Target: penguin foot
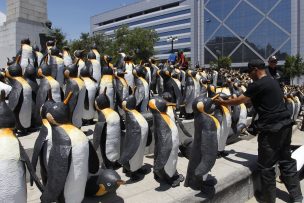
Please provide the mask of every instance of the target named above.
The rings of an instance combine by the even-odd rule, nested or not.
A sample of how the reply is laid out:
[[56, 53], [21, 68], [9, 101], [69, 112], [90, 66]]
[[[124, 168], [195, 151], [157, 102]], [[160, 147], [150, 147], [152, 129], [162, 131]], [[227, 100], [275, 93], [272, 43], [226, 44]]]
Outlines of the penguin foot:
[[171, 185], [171, 187], [175, 187], [180, 186], [180, 183], [184, 181], [184, 176], [182, 174], [178, 174], [172, 177], [172, 180], [173, 178]]
[[145, 168], [141, 167], [143, 168], [138, 169], [136, 172], [143, 175], [148, 175], [146, 174], [150, 173], [151, 170], [147, 169], [149, 168]]
[[228, 156], [230, 154], [226, 151], [219, 151], [217, 154], [217, 158], [220, 158]]

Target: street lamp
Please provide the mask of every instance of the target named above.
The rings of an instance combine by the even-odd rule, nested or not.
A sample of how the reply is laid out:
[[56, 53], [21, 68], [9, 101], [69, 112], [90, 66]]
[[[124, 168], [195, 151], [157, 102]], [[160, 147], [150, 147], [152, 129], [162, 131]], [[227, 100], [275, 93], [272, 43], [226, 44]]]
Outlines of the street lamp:
[[173, 37], [171, 36], [167, 38], [167, 42], [171, 42], [171, 53], [173, 53], [173, 46], [174, 42], [178, 41], [178, 38], [177, 37]]

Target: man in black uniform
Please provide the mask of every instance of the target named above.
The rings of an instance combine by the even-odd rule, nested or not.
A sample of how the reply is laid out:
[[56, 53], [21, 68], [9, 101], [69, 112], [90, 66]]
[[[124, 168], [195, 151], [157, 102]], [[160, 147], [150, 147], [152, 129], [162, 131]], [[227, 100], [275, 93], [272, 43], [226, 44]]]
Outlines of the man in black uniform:
[[255, 128], [259, 135], [258, 138], [258, 166], [261, 182], [261, 197], [257, 197], [261, 202], [274, 203], [276, 198], [275, 164], [279, 163], [282, 179], [288, 191], [293, 202], [302, 202], [303, 199], [299, 182], [296, 166], [296, 161], [291, 158], [291, 152], [290, 148], [292, 132], [292, 121], [283, 100], [283, 93], [280, 88], [279, 83], [275, 80], [267, 75], [265, 65], [262, 60], [253, 60], [248, 65], [248, 72], [250, 77], [254, 82], [249, 85], [247, 91], [242, 95], [234, 99], [225, 100], [219, 99], [215, 100], [216, 103], [224, 105], [237, 105], [251, 101], [253, 106], [258, 114], [259, 118], [254, 124]]

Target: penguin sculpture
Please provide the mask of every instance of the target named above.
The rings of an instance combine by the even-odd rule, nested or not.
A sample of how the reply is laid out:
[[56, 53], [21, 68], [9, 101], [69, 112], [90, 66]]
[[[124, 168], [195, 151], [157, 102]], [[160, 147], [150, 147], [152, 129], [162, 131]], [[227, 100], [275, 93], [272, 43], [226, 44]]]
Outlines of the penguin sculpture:
[[0, 70], [0, 91], [4, 90], [7, 96], [8, 94], [9, 96], [9, 92], [10, 93], [12, 89], [11, 85], [8, 84], [8, 80], [7, 82], [5, 75], [6, 77], [5, 70]]
[[82, 120], [84, 109], [84, 105], [86, 93], [86, 89], [84, 81], [79, 78], [78, 75], [78, 64], [79, 60], [77, 60], [77, 62], [67, 67], [64, 73], [66, 78], [67, 78], [66, 87], [65, 98], [67, 97], [69, 92], [73, 92], [73, 95], [68, 105], [69, 105], [70, 115], [72, 120], [72, 124], [79, 128], [82, 126]]
[[217, 119], [211, 115], [212, 111], [212, 105], [213, 103], [211, 98], [201, 96], [196, 98], [193, 102], [194, 120], [194, 129], [195, 129], [191, 152], [189, 160], [185, 184], [186, 187], [190, 187], [197, 190], [203, 190], [203, 185], [207, 179], [208, 174], [214, 165], [217, 157], [217, 152], [218, 144], [217, 137], [220, 133], [220, 125]]
[[37, 59], [37, 64], [39, 65], [41, 63], [43, 56], [43, 55], [40, 51], [39, 47], [35, 44], [33, 47], [33, 51], [35, 52]]
[[199, 84], [196, 79], [195, 77], [197, 73], [197, 72], [192, 70], [188, 70], [187, 72], [185, 88], [185, 91], [184, 95], [185, 95], [184, 99], [184, 103], [186, 104], [185, 108], [186, 114], [185, 118], [188, 119], [192, 119], [193, 117], [192, 103], [197, 96], [199, 95]]
[[109, 169], [116, 169], [118, 166], [117, 162], [120, 158], [121, 134], [120, 118], [117, 112], [114, 111], [110, 106], [110, 101], [106, 93], [107, 89], [106, 87], [103, 92], [96, 98], [95, 102], [95, 106], [98, 113], [98, 120], [95, 126], [93, 136], [93, 140], [95, 151], [100, 147], [102, 157], [105, 167]]
[[125, 181], [123, 181], [117, 172], [111, 169], [103, 169], [99, 174], [89, 177], [89, 178], [86, 185], [85, 195], [88, 197], [99, 197], [110, 193], [114, 193], [119, 187], [120, 185], [125, 184]]
[[84, 55], [85, 50], [75, 50], [74, 53], [75, 60], [79, 61], [78, 62], [78, 73], [77, 77], [78, 76], [80, 75], [80, 71], [83, 70], [81, 69], [85, 67], [85, 63], [84, 58], [85, 60], [85, 53]]
[[[48, 100], [43, 104], [39, 110], [40, 110], [40, 114], [42, 119], [42, 125], [38, 136], [35, 142], [32, 158], [32, 164], [35, 171], [36, 171], [36, 168], [38, 160], [39, 159], [40, 164], [40, 168], [41, 178], [44, 185], [46, 184], [47, 180], [47, 168], [49, 159], [50, 151], [52, 147], [52, 130], [51, 126], [46, 117], [47, 112], [48, 114], [48, 109], [52, 107], [55, 103], [55, 102], [52, 97], [52, 92], [49, 88], [48, 95]], [[33, 184], [33, 180], [31, 178], [31, 184]]]
[[[129, 88], [127, 83], [124, 77], [126, 73], [125, 71], [124, 73], [122, 69], [117, 69], [115, 73], [115, 78], [116, 96], [116, 103], [118, 107], [122, 108], [121, 103], [122, 105], [123, 100], [129, 95]], [[119, 110], [120, 115], [122, 114]]]
[[68, 103], [72, 93], [70, 91], [65, 101], [53, 104], [47, 111], [46, 117], [52, 127], [52, 147], [50, 151], [47, 169], [47, 180], [44, 191], [41, 196], [41, 202], [54, 202], [77, 203], [81, 203], [84, 197], [86, 184], [89, 173], [97, 173], [99, 169], [99, 162], [98, 157], [91, 143], [83, 132], [70, 123], [69, 108], [67, 104]]
[[295, 93], [291, 93], [291, 98], [294, 102], [294, 106], [295, 108], [293, 118], [294, 122], [295, 121], [299, 118], [298, 117], [301, 107], [301, 103], [298, 97], [298, 96], [295, 95]]
[[97, 89], [97, 85], [92, 76], [93, 74], [93, 68], [91, 63], [86, 63], [86, 65], [80, 72], [80, 76], [83, 81], [85, 85], [86, 90], [84, 103], [83, 116], [83, 120], [84, 124], [91, 124], [95, 123], [93, 121], [96, 111], [94, 106]]
[[32, 89], [30, 85], [28, 83], [22, 76], [22, 69], [20, 65], [19, 66], [20, 58], [21, 57], [17, 57], [16, 62], [12, 65], [7, 68], [6, 73], [6, 77], [8, 77], [12, 86], [12, 89], [9, 95], [9, 106], [10, 108], [14, 113], [16, 120], [16, 129], [22, 133], [27, 133], [28, 127], [29, 129], [31, 125], [32, 109]]
[[55, 79], [59, 82], [60, 86], [63, 87], [64, 83], [64, 61], [61, 56], [60, 54], [61, 54], [59, 49], [58, 49], [56, 45], [55, 46], [51, 48], [51, 56], [53, 57], [54, 61], [54, 62], [56, 65], [56, 70], [57, 70]]
[[116, 91], [114, 87], [114, 68], [112, 64], [110, 63], [112, 59], [110, 56], [106, 55], [105, 54], [104, 59], [105, 64], [102, 68], [102, 75], [99, 86], [100, 93], [102, 93], [106, 87], [107, 89], [106, 93], [110, 101], [110, 106], [113, 110], [114, 108], [115, 103], [114, 99], [116, 94]]
[[293, 99], [291, 97], [289, 93], [288, 95], [284, 95], [286, 96], [284, 97], [287, 108], [290, 114], [291, 119], [294, 119], [295, 109], [295, 103]]
[[145, 149], [147, 141], [148, 133], [148, 127], [149, 129], [148, 123], [144, 117], [136, 110], [136, 99], [134, 95], [129, 95], [122, 103], [123, 109], [125, 110], [126, 116], [125, 124], [126, 126], [126, 132], [125, 137], [123, 142], [123, 146], [121, 156], [119, 162], [124, 168], [127, 173], [130, 172], [130, 176], [132, 180], [137, 180], [140, 178], [138, 174], [146, 172], [142, 169]]
[[63, 60], [64, 66], [68, 66], [72, 64], [73, 63], [72, 58], [70, 54], [70, 50], [69, 47], [65, 46], [63, 48], [63, 54], [62, 52], [63, 56]]
[[93, 73], [92, 77], [93, 77], [97, 85], [98, 84], [100, 83], [101, 75], [101, 69], [100, 60], [97, 60], [96, 58], [96, 54], [92, 51], [94, 50], [90, 50], [90, 51], [87, 55], [88, 60], [87, 63], [91, 63], [92, 69], [93, 69]]
[[163, 98], [159, 97], [155, 97], [149, 101], [149, 107], [153, 115], [154, 131], [155, 143], [154, 158], [154, 178], [157, 180], [164, 180], [173, 187], [179, 186], [184, 179], [182, 175], [177, 173], [176, 167], [178, 155], [179, 139], [178, 130], [176, 124], [172, 121], [167, 113], [167, 102]]
[[36, 184], [41, 191], [43, 190], [43, 186], [42, 186], [31, 165], [28, 157], [25, 151], [20, 142], [14, 133], [13, 130], [15, 126], [15, 119], [12, 111], [10, 110], [5, 101], [5, 91], [2, 89], [0, 99], [0, 202], [21, 203], [26, 203], [27, 201], [26, 177], [26, 173], [25, 166], [27, 167]]
[[145, 77], [147, 73], [145, 67], [138, 65], [133, 70], [133, 74], [135, 79], [136, 91], [135, 90], [136, 103], [137, 109], [141, 112], [147, 112], [149, 97], [149, 85], [145, 78]]
[[62, 100], [62, 91], [60, 85], [57, 80], [55, 80], [52, 76], [52, 66], [49, 65], [45, 62], [40, 66], [37, 73], [40, 78], [40, 83], [39, 88], [37, 92], [36, 103], [36, 108], [39, 112], [41, 108], [41, 107], [45, 102], [47, 99], [47, 95], [49, 91], [51, 91], [53, 100], [56, 102], [61, 102]]
[[118, 53], [118, 58], [116, 63], [115, 66], [117, 69], [123, 69], [125, 65], [125, 60], [124, 59], [126, 56], [126, 54], [121, 52], [122, 53]]
[[21, 57], [20, 61], [20, 65], [22, 69], [22, 73], [24, 74], [25, 69], [28, 65], [29, 62], [32, 66], [36, 66], [37, 68], [37, 58], [35, 53], [31, 45], [30, 45], [31, 43], [29, 39], [30, 38], [26, 38], [21, 40], [21, 48], [18, 52], [16, 57], [20, 56]]
[[150, 89], [151, 89], [153, 93], [157, 93], [157, 73], [159, 69], [155, 63], [156, 63], [154, 58], [150, 58], [149, 61], [151, 72], [151, 80]]
[[101, 63], [101, 59], [100, 54], [97, 48], [97, 45], [94, 43], [91, 48], [91, 49], [95, 55], [96, 59], [99, 63]]
[[125, 66], [124, 70], [126, 73], [125, 78], [129, 87], [133, 88], [135, 87], [134, 78], [133, 72], [134, 66], [133, 62], [132, 61], [131, 56], [128, 55], [124, 58], [125, 62]]

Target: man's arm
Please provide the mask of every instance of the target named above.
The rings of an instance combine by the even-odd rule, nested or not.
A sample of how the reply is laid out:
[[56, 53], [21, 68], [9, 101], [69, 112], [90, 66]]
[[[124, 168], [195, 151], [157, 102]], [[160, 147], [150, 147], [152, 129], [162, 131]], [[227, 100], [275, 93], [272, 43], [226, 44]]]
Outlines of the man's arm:
[[220, 98], [214, 100], [214, 102], [220, 105], [226, 105], [230, 106], [235, 105], [239, 105], [243, 103], [246, 103], [250, 101], [250, 98], [246, 96], [244, 96], [243, 94], [239, 96], [239, 97], [226, 100], [224, 100]]

